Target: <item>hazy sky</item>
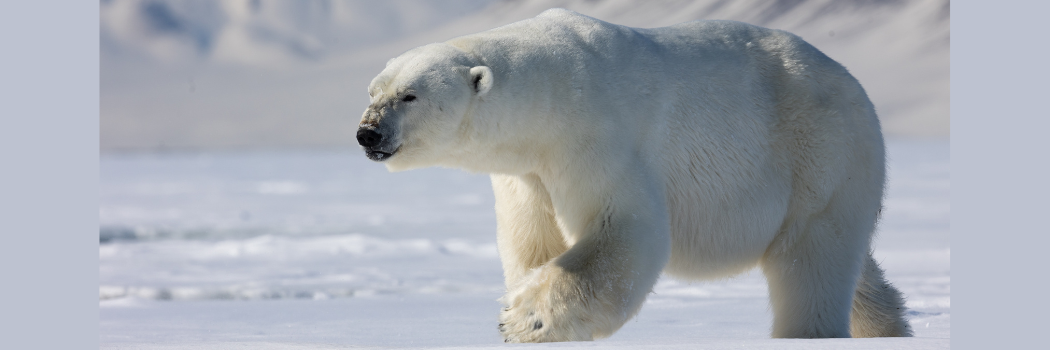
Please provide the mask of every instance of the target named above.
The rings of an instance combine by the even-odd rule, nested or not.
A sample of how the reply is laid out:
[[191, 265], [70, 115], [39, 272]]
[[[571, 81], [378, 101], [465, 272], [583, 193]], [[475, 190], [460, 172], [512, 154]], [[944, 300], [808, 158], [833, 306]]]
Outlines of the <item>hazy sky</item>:
[[367, 101], [365, 87], [387, 60], [415, 46], [476, 32], [529, 17], [551, 7], [565, 7], [609, 22], [640, 27], [663, 26], [695, 19], [732, 19], [795, 32], [847, 67], [865, 87], [874, 102], [889, 136], [947, 137], [949, 131], [948, 94], [949, 15], [947, 1], [901, 2], [871, 2], [822, 0], [794, 1], [674, 2], [615, 0], [598, 2], [541, 0], [496, 2], [488, 0], [431, 1], [403, 0], [377, 2], [353, 1], [153, 1], [115, 0], [101, 2], [100, 147], [101, 151], [136, 150], [318, 147], [355, 147], [353, 132]]

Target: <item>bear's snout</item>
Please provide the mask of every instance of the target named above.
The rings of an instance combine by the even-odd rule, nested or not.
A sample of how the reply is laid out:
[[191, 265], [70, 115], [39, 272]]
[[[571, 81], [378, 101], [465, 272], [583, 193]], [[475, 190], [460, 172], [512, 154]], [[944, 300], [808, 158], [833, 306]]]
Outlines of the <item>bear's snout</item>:
[[364, 149], [367, 157], [374, 161], [384, 161], [388, 159], [401, 148], [398, 145], [397, 147], [384, 143], [389, 143], [389, 137], [385, 138], [382, 133], [372, 129], [372, 126], [366, 126], [359, 129], [356, 136], [358, 142]]
[[360, 145], [364, 147], [373, 147], [381, 143], [383, 136], [379, 133], [373, 130], [367, 129], [362, 128], [357, 132], [356, 137]]

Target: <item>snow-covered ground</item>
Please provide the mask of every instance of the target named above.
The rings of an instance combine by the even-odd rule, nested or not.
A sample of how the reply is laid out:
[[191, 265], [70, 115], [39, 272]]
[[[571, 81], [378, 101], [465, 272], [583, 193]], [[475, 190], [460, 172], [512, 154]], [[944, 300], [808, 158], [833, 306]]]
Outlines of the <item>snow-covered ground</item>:
[[[99, 341], [102, 348], [231, 348], [462, 347], [504, 347], [496, 330], [497, 301], [502, 289], [502, 276], [495, 246], [493, 200], [487, 176], [441, 168], [390, 174], [355, 150], [344, 152], [284, 152], [103, 155], [100, 160]], [[922, 349], [950, 347], [950, 158], [948, 141], [889, 141], [890, 181], [876, 251], [890, 280], [906, 293], [915, 339], [769, 340], [770, 316], [764, 279], [758, 270], [724, 281], [688, 283], [662, 278], [640, 313], [611, 338], [587, 343], [547, 344], [538, 347], [655, 348], [797, 348]]]

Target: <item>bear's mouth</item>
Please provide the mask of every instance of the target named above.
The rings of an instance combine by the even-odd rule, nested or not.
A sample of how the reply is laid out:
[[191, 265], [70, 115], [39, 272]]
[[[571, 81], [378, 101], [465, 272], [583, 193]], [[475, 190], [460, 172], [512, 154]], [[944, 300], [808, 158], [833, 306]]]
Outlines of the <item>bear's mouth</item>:
[[399, 146], [398, 148], [390, 152], [381, 151], [372, 149], [366, 149], [366, 155], [370, 160], [378, 162], [382, 162], [387, 160], [395, 154], [397, 153], [400, 148]]

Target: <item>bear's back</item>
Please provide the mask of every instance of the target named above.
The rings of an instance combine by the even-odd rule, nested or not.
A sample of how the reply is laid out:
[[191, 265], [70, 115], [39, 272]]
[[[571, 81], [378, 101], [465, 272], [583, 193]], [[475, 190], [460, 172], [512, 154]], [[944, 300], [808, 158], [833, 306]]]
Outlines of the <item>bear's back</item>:
[[[765, 28], [741, 22], [724, 20], [699, 20], [658, 28], [635, 28], [606, 22], [564, 9], [549, 9], [535, 17], [482, 32], [451, 39], [448, 43], [487, 61], [512, 65], [511, 70], [524, 68], [534, 74], [536, 65], [549, 67], [553, 75], [571, 74], [580, 79], [592, 79], [588, 76], [609, 71], [644, 68], [646, 74], [661, 74], [666, 76], [636, 76], [637, 80], [676, 78], [681, 80], [684, 68], [692, 69], [686, 75], [695, 80], [709, 78], [716, 80], [733, 78], [723, 74], [738, 71], [741, 65], [752, 66], [766, 73], [768, 79], [793, 79], [808, 74], [797, 69], [802, 66], [840, 76], [850, 76], [843, 67], [797, 36], [787, 32]], [[619, 78], [632, 78], [628, 71]]]

